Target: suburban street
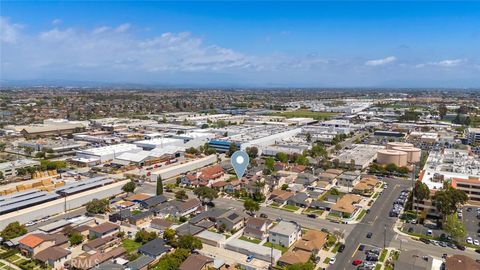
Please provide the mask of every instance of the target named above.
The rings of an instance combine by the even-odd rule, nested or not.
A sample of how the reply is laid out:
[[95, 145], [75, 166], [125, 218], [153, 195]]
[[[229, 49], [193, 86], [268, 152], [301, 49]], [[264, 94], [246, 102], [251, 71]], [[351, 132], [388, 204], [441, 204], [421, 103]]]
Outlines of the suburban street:
[[[394, 179], [390, 179], [387, 181], [389, 188], [385, 189], [378, 202], [374, 204], [370, 210], [370, 213], [363, 218], [362, 222], [356, 225], [352, 233], [347, 236], [345, 240], [345, 250], [341, 253], [337, 253], [337, 263], [329, 268], [338, 270], [342, 269], [354, 269], [352, 265], [352, 257], [360, 244], [367, 244], [383, 248], [384, 238], [387, 245], [391, 242], [395, 235], [393, 228], [396, 218], [389, 217], [388, 214], [392, 206], [394, 200], [396, 200], [402, 190], [408, 188], [408, 183], [404, 180]], [[367, 233], [373, 232], [372, 238], [366, 238]]]

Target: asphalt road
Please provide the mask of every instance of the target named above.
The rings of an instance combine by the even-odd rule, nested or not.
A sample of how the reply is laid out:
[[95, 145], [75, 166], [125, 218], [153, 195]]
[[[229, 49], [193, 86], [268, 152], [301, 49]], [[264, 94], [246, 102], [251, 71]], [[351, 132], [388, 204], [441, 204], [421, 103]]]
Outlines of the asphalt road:
[[[328, 268], [331, 269], [339, 270], [348, 269], [357, 269], [352, 265], [353, 257], [360, 244], [365, 244], [378, 247], [383, 248], [385, 242], [387, 246], [396, 235], [393, 229], [396, 219], [388, 216], [388, 214], [393, 205], [393, 201], [397, 199], [402, 190], [408, 188], [409, 184], [407, 181], [398, 179], [388, 179], [387, 182], [389, 186], [378, 199], [376, 203], [372, 207], [369, 214], [365, 216], [361, 223], [358, 224], [345, 240], [345, 250], [341, 253], [337, 253], [337, 262]], [[366, 237], [369, 232], [373, 234], [371, 238]]]

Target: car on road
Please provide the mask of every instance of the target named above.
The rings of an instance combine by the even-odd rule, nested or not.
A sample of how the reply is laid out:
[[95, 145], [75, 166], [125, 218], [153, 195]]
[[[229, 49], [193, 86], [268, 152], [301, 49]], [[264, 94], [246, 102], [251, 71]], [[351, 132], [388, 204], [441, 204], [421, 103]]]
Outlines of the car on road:
[[338, 253], [339, 251], [340, 253], [344, 251], [345, 247], [345, 245], [343, 244], [341, 244], [338, 249]]
[[476, 249], [475, 252], [480, 254], [480, 249]]
[[363, 251], [365, 247], [365, 245], [361, 244], [363, 245], [360, 245], [358, 249], [359, 251]]
[[475, 239], [476, 240], [473, 240], [474, 245], [478, 245], [476, 246], [480, 245], [480, 244], [479, 240]]
[[332, 265], [336, 262], [336, 257], [331, 257], [333, 258], [330, 258], [329, 264]]
[[429, 229], [426, 234], [426, 235], [431, 236], [433, 235], [433, 231]]
[[368, 232], [366, 236], [367, 238], [371, 238], [373, 234], [372, 232]]
[[419, 240], [424, 243], [426, 244], [430, 244], [430, 240], [425, 238], [420, 238]]
[[252, 255], [248, 255], [246, 261], [247, 262], [251, 262], [253, 260], [254, 256]]
[[465, 251], [466, 247], [465, 249], [465, 246], [457, 244], [456, 246], [458, 247], [456, 248], [462, 251]]
[[359, 259], [355, 260], [351, 263], [355, 266], [362, 264], [364, 262], [361, 260], [357, 260]]
[[261, 213], [260, 216], [262, 218], [268, 218], [268, 215], [264, 213]]
[[316, 219], [317, 217], [317, 215], [315, 214], [308, 214], [307, 217]]

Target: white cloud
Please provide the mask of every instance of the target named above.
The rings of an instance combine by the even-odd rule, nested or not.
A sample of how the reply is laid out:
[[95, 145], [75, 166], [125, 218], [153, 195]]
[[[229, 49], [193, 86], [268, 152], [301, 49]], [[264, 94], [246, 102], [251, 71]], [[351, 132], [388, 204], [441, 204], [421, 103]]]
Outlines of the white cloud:
[[103, 33], [111, 29], [110, 27], [104, 26], [100, 26], [102, 27], [98, 27], [94, 29], [93, 29], [92, 33], [94, 34], [98, 34]]
[[394, 56], [388, 56], [388, 57], [381, 59], [370, 60], [365, 62], [365, 65], [370, 66], [379, 66], [388, 64], [393, 62], [397, 60], [398, 59]]
[[466, 59], [449, 59], [445, 60], [440, 60], [442, 61], [423, 63], [415, 65], [416, 68], [423, 68], [429, 66], [433, 66], [446, 68], [450, 68], [459, 66], [464, 64], [468, 62], [468, 60]]
[[52, 25], [60, 25], [63, 21], [62, 20], [57, 18], [57, 19], [52, 20]]
[[125, 23], [120, 25], [115, 29], [115, 32], [120, 33], [125, 32], [129, 30], [131, 26], [129, 23]]
[[4, 17], [0, 17], [0, 40], [1, 42], [10, 43], [15, 43], [17, 40], [19, 36], [19, 32], [22, 27], [20, 24], [15, 24], [11, 23], [9, 19]]

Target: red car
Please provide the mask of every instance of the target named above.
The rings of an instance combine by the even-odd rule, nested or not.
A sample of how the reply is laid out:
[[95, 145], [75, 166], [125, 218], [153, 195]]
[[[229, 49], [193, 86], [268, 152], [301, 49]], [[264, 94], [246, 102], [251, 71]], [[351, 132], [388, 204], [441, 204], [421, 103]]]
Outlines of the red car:
[[352, 264], [356, 266], [362, 264], [362, 260], [357, 260], [359, 259], [355, 260], [354, 260]]

